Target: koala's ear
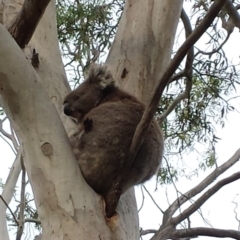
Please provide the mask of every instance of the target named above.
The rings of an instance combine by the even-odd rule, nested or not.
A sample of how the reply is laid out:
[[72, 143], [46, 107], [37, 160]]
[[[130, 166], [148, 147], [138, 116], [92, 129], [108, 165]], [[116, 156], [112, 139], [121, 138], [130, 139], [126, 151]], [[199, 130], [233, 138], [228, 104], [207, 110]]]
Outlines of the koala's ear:
[[89, 80], [89, 83], [94, 85], [96, 87], [101, 89], [102, 90], [106, 89], [108, 87], [115, 86], [115, 81], [113, 77], [111, 72], [108, 70], [106, 65], [99, 65], [95, 64], [91, 66], [89, 71], [89, 75], [87, 79], [88, 82]]

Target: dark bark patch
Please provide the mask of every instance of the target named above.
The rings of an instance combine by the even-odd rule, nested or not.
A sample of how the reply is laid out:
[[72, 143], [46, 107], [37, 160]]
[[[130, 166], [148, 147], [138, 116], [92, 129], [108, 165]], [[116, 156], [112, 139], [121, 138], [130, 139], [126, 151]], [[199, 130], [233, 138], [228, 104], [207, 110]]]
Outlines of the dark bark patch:
[[128, 72], [126, 68], [124, 68], [122, 72], [121, 77], [122, 79], [125, 78], [128, 73]]
[[51, 144], [47, 142], [45, 142], [45, 143], [41, 145], [41, 149], [44, 156], [50, 157], [53, 153], [53, 148]]

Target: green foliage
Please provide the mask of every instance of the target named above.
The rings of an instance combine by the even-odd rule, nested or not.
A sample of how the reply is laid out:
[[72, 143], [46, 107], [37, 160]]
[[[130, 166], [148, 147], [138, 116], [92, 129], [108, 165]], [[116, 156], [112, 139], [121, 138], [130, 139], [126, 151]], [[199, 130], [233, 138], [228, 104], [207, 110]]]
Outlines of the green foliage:
[[[204, 38], [206, 49], [211, 49], [210, 53], [199, 50], [200, 46], [196, 45], [194, 59], [192, 69], [193, 73], [192, 82], [192, 88], [188, 98], [184, 100], [176, 106], [174, 110], [163, 123], [163, 127], [166, 137], [165, 146], [166, 148], [165, 153], [166, 159], [162, 170], [160, 173], [160, 183], [170, 183], [177, 180], [179, 174], [184, 175], [185, 171], [175, 168], [176, 160], [176, 156], [180, 158], [185, 154], [196, 151], [198, 144], [204, 145], [205, 151], [201, 153], [201, 159], [198, 168], [204, 170], [215, 165], [216, 161], [215, 144], [219, 139], [216, 135], [215, 125], [219, 125], [224, 128], [225, 119], [228, 113], [235, 109], [230, 104], [228, 99], [239, 82], [239, 74], [234, 65], [230, 63], [223, 49], [223, 42], [226, 37], [222, 29], [218, 26], [219, 20], [223, 20], [226, 14], [222, 11], [205, 34]], [[106, 0], [74, 1], [70, 0], [68, 1], [57, 1], [57, 18], [59, 39], [66, 68], [74, 84], [78, 83], [81, 79], [85, 70], [90, 63], [100, 59], [103, 60], [110, 48], [117, 29], [118, 22], [123, 10], [124, 0]], [[167, 86], [157, 112], [157, 116], [164, 112], [171, 104], [174, 99], [185, 90], [186, 78], [180, 78]], [[193, 4], [193, 10], [192, 25], [198, 25], [212, 2], [207, 0], [205, 1], [195, 1]], [[189, 177], [197, 174], [197, 169], [186, 176]], [[179, 71], [183, 70], [181, 65]], [[199, 44], [202, 48], [203, 43]]]
[[67, 66], [71, 69], [72, 79], [74, 82], [78, 82], [81, 78], [82, 74], [88, 67], [91, 62], [95, 62], [104, 57], [110, 48], [117, 29], [119, 18], [121, 16], [124, 0], [96, 0], [82, 1], [84, 0], [74, 1], [70, 0], [68, 1], [57, 1], [57, 20], [59, 40], [63, 56], [66, 60], [65, 66]]

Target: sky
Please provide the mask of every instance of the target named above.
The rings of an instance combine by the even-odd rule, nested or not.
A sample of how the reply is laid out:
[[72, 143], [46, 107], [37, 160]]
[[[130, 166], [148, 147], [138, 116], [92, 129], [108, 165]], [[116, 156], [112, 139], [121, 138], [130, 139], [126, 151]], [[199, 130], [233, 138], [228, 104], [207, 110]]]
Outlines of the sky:
[[[238, 219], [240, 219], [240, 180], [224, 187], [204, 204], [201, 209], [204, 216], [212, 226], [217, 228], [239, 230], [239, 222], [235, 219], [235, 215], [234, 211], [235, 205], [233, 201], [237, 202], [239, 206], [236, 210], [238, 214]], [[216, 144], [216, 149], [218, 160], [218, 165], [222, 164], [231, 157], [240, 146], [240, 113], [236, 112], [230, 112], [227, 118], [226, 124], [224, 128], [216, 127], [217, 131], [217, 136], [222, 139]], [[158, 229], [161, 223], [162, 218], [162, 214], [145, 191], [144, 191], [144, 206], [139, 213], [140, 221], [140, 227], [144, 229]], [[168, 201], [171, 203], [176, 199], [177, 195], [173, 185], [159, 186], [157, 191], [155, 191], [156, 185], [155, 178], [154, 178], [145, 184], [148, 190], [162, 209], [165, 210], [169, 205]], [[5, 182], [9, 172], [9, 170], [15, 157], [8, 145], [0, 138], [0, 162], [1, 166], [0, 171], [0, 179]], [[239, 31], [235, 29], [233, 35], [224, 48], [227, 51], [228, 55], [234, 62], [239, 64], [240, 58], [239, 41], [240, 43], [240, 35]], [[201, 173], [190, 181], [183, 177], [176, 183], [178, 190], [183, 193], [195, 186], [207, 176], [213, 169], [209, 169]], [[199, 213], [195, 213], [191, 218], [192, 227], [210, 227], [203, 220]], [[188, 164], [189, 170], [193, 169], [196, 165], [196, 156], [193, 154], [189, 154], [188, 156], [184, 156], [184, 161]], [[141, 206], [143, 197], [142, 193], [141, 186], [135, 187], [137, 203], [139, 208]], [[228, 176], [240, 169], [240, 163], [237, 164], [221, 176], [218, 180]], [[236, 99], [233, 103], [236, 108], [240, 111], [240, 100]], [[11, 240], [15, 239], [15, 235], [11, 231]], [[151, 235], [148, 235], [142, 239], [149, 239]], [[202, 237], [199, 239], [211, 239], [207, 237]], [[185, 205], [188, 206], [189, 202]]]

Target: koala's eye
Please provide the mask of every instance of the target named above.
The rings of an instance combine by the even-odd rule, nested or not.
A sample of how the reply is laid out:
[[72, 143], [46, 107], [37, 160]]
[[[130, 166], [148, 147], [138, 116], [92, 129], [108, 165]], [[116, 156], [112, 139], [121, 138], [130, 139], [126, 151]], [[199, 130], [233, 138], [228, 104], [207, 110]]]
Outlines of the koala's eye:
[[79, 95], [75, 95], [73, 98], [74, 101], [77, 101], [79, 99]]

